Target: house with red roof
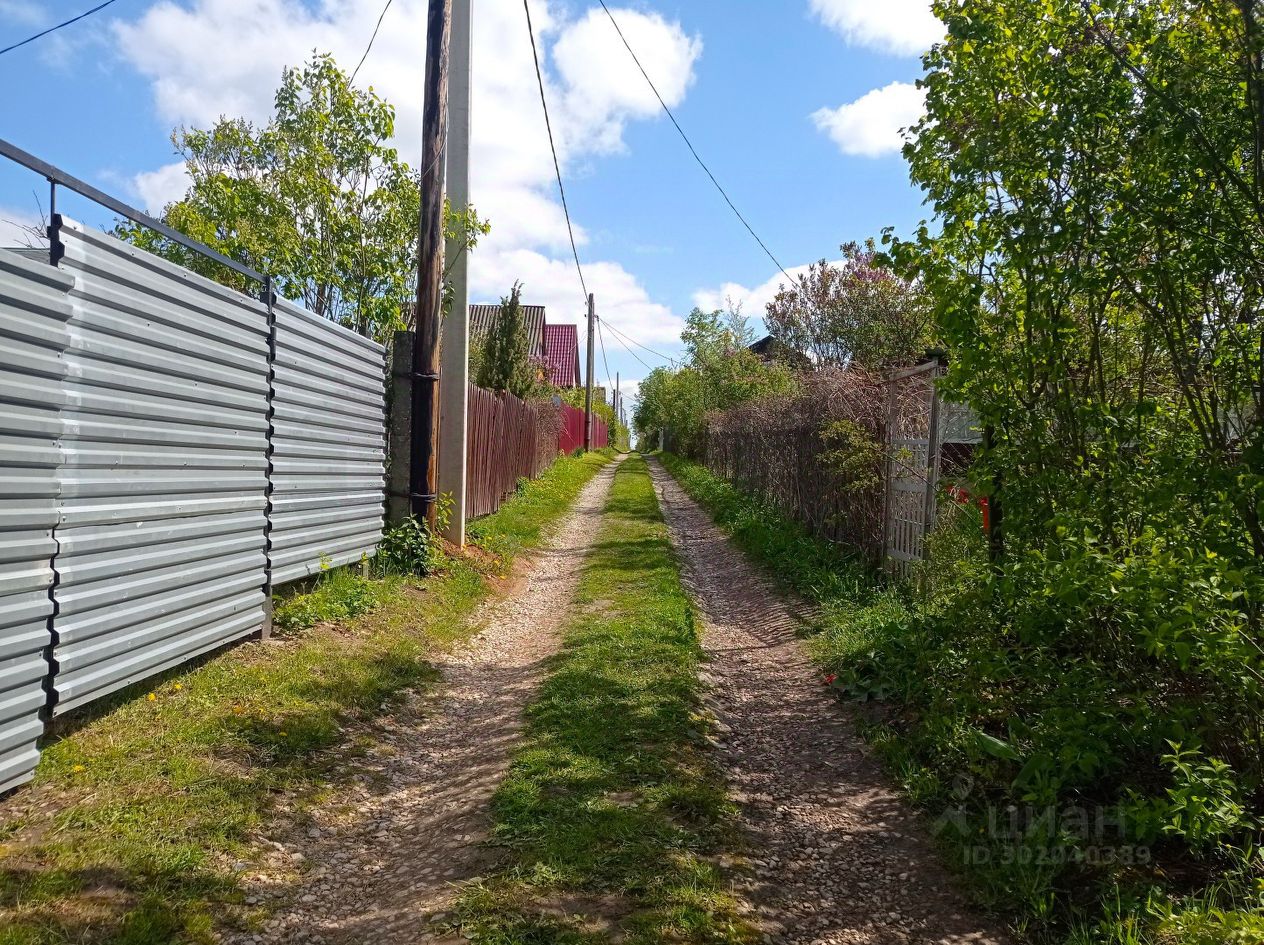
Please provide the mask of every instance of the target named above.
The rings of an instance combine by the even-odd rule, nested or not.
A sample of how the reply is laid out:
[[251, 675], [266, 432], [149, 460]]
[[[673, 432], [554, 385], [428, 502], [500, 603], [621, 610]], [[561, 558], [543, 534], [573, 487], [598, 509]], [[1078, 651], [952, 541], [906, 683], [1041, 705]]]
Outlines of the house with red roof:
[[548, 373], [548, 383], [554, 387], [566, 389], [581, 387], [581, 381], [577, 326], [573, 324], [546, 324], [543, 326], [545, 361]]
[[[574, 324], [548, 324], [544, 306], [522, 304], [520, 308], [527, 337], [530, 360], [539, 365], [541, 380], [554, 387], [565, 389], [582, 387], [578, 341], [578, 327]], [[471, 340], [477, 342], [485, 338], [491, 331], [500, 310], [499, 304], [472, 304], [470, 308], [469, 328]]]

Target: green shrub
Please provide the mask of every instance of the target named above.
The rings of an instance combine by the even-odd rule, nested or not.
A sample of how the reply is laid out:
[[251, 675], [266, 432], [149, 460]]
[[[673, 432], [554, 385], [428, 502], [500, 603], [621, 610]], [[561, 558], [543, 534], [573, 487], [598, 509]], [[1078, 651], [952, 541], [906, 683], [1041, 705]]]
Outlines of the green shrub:
[[930, 558], [907, 587], [884, 585], [783, 516], [690, 462], [663, 457], [688, 491], [785, 583], [820, 606], [819, 632], [807, 644], [839, 695], [869, 712], [866, 733], [908, 793], [934, 816], [940, 840], [986, 904], [1007, 912], [1030, 941], [1132, 945], [1260, 941], [1264, 865], [1258, 857], [1261, 730], [1258, 656], [1243, 624], [1243, 601], [1261, 600], [1259, 577], [1202, 545], [1172, 540], [1182, 509], [1157, 512], [1135, 542], [1113, 548], [1067, 516], [1052, 526], [1061, 540], [1043, 547], [1013, 546], [997, 567], [988, 562], [977, 508], [947, 506], [929, 543]]
[[274, 627], [284, 631], [296, 631], [309, 629], [320, 623], [332, 623], [345, 620], [367, 612], [379, 606], [390, 592], [390, 588], [381, 582], [366, 578], [350, 568], [323, 569], [313, 590], [292, 596], [276, 605], [274, 613]]

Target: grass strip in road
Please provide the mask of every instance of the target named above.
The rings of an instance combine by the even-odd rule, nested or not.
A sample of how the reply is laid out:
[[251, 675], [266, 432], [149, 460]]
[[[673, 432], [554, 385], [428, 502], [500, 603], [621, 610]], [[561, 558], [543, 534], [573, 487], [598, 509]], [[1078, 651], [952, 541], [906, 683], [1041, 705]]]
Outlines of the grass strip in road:
[[[453, 559], [443, 573], [421, 580], [368, 581], [349, 571], [334, 572], [312, 596], [314, 612], [339, 614], [353, 597], [358, 608], [369, 598], [370, 612], [343, 622], [320, 622], [304, 633], [234, 647], [204, 662], [133, 688], [98, 705], [76, 730], [47, 745], [34, 783], [0, 804], [0, 945], [78, 942], [138, 945], [211, 942], [221, 907], [238, 899], [237, 868], [250, 865], [250, 834], [265, 829], [276, 799], [284, 794], [309, 802], [338, 787], [335, 759], [358, 746], [346, 744], [349, 724], [361, 731], [405, 696], [437, 678], [427, 659], [467, 634], [467, 618], [489, 591], [488, 571], [503, 569], [503, 560], [484, 555]], [[477, 536], [502, 554], [527, 550], [539, 544], [548, 525], [558, 520], [609, 455], [560, 460], [541, 480], [529, 483], [496, 514], [476, 524]]]
[[698, 670], [702, 654], [691, 610], [643, 458], [633, 456], [617, 472], [598, 539], [583, 572], [574, 616], [566, 628], [563, 648], [529, 711], [524, 742], [495, 798], [495, 839], [509, 848], [509, 863], [502, 872], [464, 894], [459, 912], [462, 933], [483, 945], [583, 945], [613, 941], [650, 945], [664, 942], [739, 943], [753, 940], [715, 860], [731, 841], [733, 810], [705, 749], [706, 721], [700, 716]]

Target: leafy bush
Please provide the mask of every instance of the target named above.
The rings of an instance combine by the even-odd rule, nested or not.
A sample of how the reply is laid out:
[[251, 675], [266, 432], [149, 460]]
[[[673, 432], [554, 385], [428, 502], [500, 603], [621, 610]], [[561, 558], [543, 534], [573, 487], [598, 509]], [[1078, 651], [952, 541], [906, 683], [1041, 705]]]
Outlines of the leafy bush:
[[346, 620], [374, 609], [382, 603], [388, 592], [382, 583], [364, 577], [350, 568], [330, 569], [326, 567], [319, 576], [315, 587], [311, 592], [297, 594], [279, 603], [274, 610], [274, 626], [283, 631], [305, 630], [322, 623], [331, 623]]
[[430, 532], [423, 521], [411, 517], [384, 532], [375, 560], [376, 568], [381, 575], [422, 575], [434, 572], [442, 567], [444, 556], [441, 540]]
[[929, 543], [931, 558], [909, 586], [884, 586], [792, 521], [691, 463], [669, 456], [663, 460], [691, 494], [783, 581], [820, 606], [820, 630], [808, 644], [839, 694], [865, 712], [866, 733], [906, 790], [934, 816], [939, 837], [986, 904], [1007, 911], [1031, 941], [1103, 945], [1257, 942], [1264, 907], [1264, 865], [1258, 853], [1260, 793], [1255, 754], [1260, 724], [1249, 649], [1235, 617], [1244, 594], [1258, 594], [1252, 580], [1220, 559], [1149, 536], [1122, 555], [1093, 540], [1090, 532], [1066, 529], [1056, 552], [1011, 554], [994, 567], [987, 561], [977, 508], [947, 505]]

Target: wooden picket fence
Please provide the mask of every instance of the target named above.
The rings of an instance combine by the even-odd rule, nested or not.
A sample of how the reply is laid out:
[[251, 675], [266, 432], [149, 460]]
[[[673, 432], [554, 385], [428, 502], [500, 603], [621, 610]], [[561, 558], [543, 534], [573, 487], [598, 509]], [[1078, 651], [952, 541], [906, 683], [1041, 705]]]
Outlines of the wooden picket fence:
[[528, 403], [507, 393], [494, 393], [471, 384], [469, 389], [467, 514], [471, 519], [494, 513], [505, 500], [517, 490], [520, 480], [536, 478], [549, 468], [558, 456], [562, 417], [561, 407], [547, 402]]

